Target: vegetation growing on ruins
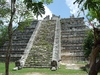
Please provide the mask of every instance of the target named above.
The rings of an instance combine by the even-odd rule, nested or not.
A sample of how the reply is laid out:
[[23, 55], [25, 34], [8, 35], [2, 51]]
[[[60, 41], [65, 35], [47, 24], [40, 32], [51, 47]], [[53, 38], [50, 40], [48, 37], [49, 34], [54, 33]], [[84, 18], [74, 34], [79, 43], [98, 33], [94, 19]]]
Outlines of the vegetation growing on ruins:
[[[51, 36], [54, 36], [54, 30], [55, 28], [52, 24], [52, 20], [51, 22], [45, 21], [41, 23], [44, 23], [40, 25], [42, 26], [41, 27], [38, 32], [34, 42], [33, 45], [33, 46], [28, 57], [26, 61], [26, 65], [28, 65], [28, 67], [31, 63], [31, 67], [38, 66], [47, 66], [47, 68], [50, 64], [51, 59], [52, 55], [53, 46], [53, 42], [51, 38], [53, 37]], [[53, 34], [51, 34], [52, 32]]]
[[25, 26], [30, 26], [32, 21], [31, 18], [30, 20], [26, 20], [23, 22], [19, 22], [18, 25], [19, 23], [18, 30], [23, 31]]

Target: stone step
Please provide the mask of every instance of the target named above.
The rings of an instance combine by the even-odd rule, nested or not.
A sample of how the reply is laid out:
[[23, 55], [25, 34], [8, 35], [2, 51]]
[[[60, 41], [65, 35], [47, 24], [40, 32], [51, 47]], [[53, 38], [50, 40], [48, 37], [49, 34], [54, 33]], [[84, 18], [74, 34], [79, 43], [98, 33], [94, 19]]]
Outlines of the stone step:
[[[26, 27], [25, 26], [23, 31], [21, 31], [17, 29], [15, 30], [12, 37], [13, 37], [12, 48], [11, 56], [11, 60], [12, 62], [14, 58], [14, 62], [16, 58], [17, 60], [16, 61], [21, 58], [21, 57], [23, 54], [29, 40], [32, 34], [33, 33], [36, 26], [38, 22], [39, 21], [33, 21], [31, 25]], [[8, 46], [7, 48], [8, 44], [8, 42], [7, 40], [2, 48], [0, 48], [0, 60], [3, 58], [5, 58], [5, 56]]]
[[[33, 46], [26, 61], [25, 66], [26, 67], [50, 67], [50, 63], [52, 58], [53, 42], [55, 42], [51, 39], [54, 39], [55, 29], [56, 21], [53, 21], [55, 23], [51, 23], [53, 22], [51, 21], [42, 21], [42, 25], [40, 29], [39, 28], [39, 32], [35, 41], [36, 41], [33, 45]], [[49, 24], [47, 23], [49, 22]]]

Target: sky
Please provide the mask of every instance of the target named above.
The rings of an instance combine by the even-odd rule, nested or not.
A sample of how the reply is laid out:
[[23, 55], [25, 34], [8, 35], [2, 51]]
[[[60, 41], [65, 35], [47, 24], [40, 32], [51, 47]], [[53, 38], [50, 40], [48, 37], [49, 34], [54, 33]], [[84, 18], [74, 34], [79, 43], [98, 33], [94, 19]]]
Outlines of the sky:
[[[79, 4], [75, 4], [74, 6], [73, 2], [76, 0], [53, 0], [53, 3], [49, 4], [50, 5], [44, 4], [46, 13], [44, 13], [46, 14], [42, 16], [44, 17], [40, 17], [39, 15], [38, 19], [42, 19], [48, 15], [50, 15], [51, 18], [52, 14], [56, 14], [54, 15], [59, 16], [59, 14], [61, 18], [69, 18], [73, 13], [76, 18], [78, 14], [77, 11], [79, 10], [78, 5]], [[7, 0], [8, 2], [11, 0]], [[82, 17], [84, 16], [82, 15], [81, 15]]]
[[[52, 13], [53, 14], [57, 16], [60, 16], [60, 18], [70, 18], [68, 17], [72, 16], [72, 13], [76, 18], [78, 15], [78, 10], [79, 12], [78, 4], [74, 4], [72, 3], [76, 1], [74, 0], [53, 0], [53, 3], [49, 4], [50, 5], [44, 4], [45, 9], [45, 13], [41, 18], [39, 15], [38, 19], [40, 20], [44, 20], [42, 19], [48, 15], [50, 15], [50, 17], [52, 17]], [[82, 12], [81, 11], [80, 17], [84, 17], [85, 18], [84, 21], [86, 22], [87, 21], [86, 18]], [[6, 0], [9, 2], [10, 2], [10, 0]], [[84, 12], [87, 13], [87, 12], [88, 11]], [[95, 22], [97, 22], [96, 20]]]
[[[49, 4], [50, 5], [44, 4], [45, 9], [45, 13], [42, 17], [38, 16], [39, 21], [40, 20], [44, 20], [42, 19], [48, 15], [50, 15], [50, 17], [52, 17], [52, 13], [53, 14], [57, 16], [60, 16], [60, 18], [70, 18], [68, 17], [72, 16], [72, 13], [76, 18], [78, 15], [78, 10], [79, 12], [78, 4], [74, 4], [72, 3], [76, 1], [74, 0], [53, 0], [53, 3]], [[80, 17], [84, 17], [83, 13], [81, 11]], [[11, 0], [7, 0], [8, 2]], [[86, 19], [87, 18], [83, 19], [86, 20]]]
[[49, 6], [48, 4], [47, 6], [53, 14], [57, 15], [58, 17], [60, 14], [60, 17], [65, 18], [65, 17], [69, 17], [71, 15], [70, 10], [71, 9], [67, 6], [66, 1], [67, 0], [54, 0], [53, 3], [52, 2]]
[[[49, 4], [50, 5], [45, 5], [46, 10], [45, 8], [46, 13], [45, 17], [46, 15], [50, 15], [54, 14], [58, 16], [60, 15], [61, 18], [69, 18], [73, 13], [76, 18], [78, 14], [77, 11], [79, 10], [78, 5], [79, 4], [75, 4], [74, 6], [73, 2], [76, 0], [53, 0], [53, 3]], [[83, 16], [82, 14], [81, 17]]]

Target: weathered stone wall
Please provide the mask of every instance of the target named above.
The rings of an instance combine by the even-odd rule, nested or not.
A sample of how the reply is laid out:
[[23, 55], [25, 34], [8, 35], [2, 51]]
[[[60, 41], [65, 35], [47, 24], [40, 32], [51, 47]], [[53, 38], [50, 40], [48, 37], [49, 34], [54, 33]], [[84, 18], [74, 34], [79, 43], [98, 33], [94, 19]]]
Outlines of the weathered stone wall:
[[[32, 34], [33, 33], [36, 26], [38, 22], [38, 20], [37, 22], [36, 20], [32, 22], [31, 25], [24, 27], [24, 29], [25, 30], [21, 31], [17, 29], [15, 30], [12, 37], [13, 37], [12, 49], [11, 56], [11, 60], [9, 61], [16, 61], [20, 59], [24, 53], [26, 47]], [[7, 40], [2, 48], [0, 48], [0, 60], [1, 62], [5, 61], [5, 56], [8, 46], [8, 42]]]
[[79, 61], [84, 61], [84, 52], [82, 48], [82, 46], [84, 39], [86, 35], [85, 34], [86, 26], [84, 24], [84, 18], [77, 18], [72, 17], [65, 19], [61, 19], [61, 46], [62, 48], [61, 53], [62, 57], [61, 55], [62, 63], [75, 63]]

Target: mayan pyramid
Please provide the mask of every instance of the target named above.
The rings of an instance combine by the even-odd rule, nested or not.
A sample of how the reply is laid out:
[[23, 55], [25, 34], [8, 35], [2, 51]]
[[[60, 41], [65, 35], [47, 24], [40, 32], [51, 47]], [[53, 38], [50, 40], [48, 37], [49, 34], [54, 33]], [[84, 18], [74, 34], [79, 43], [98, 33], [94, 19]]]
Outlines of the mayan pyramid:
[[[84, 52], [82, 48], [82, 44], [86, 36], [85, 32], [86, 30], [86, 26], [84, 24], [84, 17], [76, 18], [73, 16], [72, 16], [69, 18], [60, 18], [60, 16], [57, 16], [53, 15], [50, 20], [49, 16], [45, 17], [44, 20], [36, 20], [32, 21], [30, 26], [27, 26], [25, 27], [23, 32], [22, 32], [17, 29], [14, 31], [13, 36], [12, 50], [11, 57], [11, 61], [16, 62], [14, 61], [20, 60], [20, 63], [22, 63], [22, 66], [25, 67], [50, 67], [51, 65], [51, 61], [54, 60], [58, 63], [60, 59], [62, 63], [71, 63], [80, 61], [84, 61], [85, 60], [84, 56]], [[5, 56], [7, 48], [8, 42], [9, 41], [6, 41], [3, 47], [0, 48], [0, 61], [3, 62], [5, 61]]]

